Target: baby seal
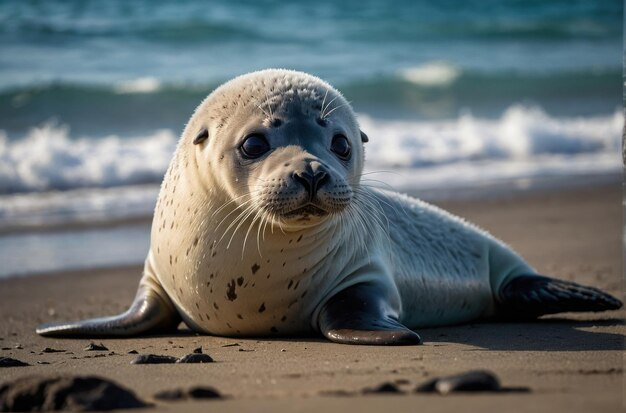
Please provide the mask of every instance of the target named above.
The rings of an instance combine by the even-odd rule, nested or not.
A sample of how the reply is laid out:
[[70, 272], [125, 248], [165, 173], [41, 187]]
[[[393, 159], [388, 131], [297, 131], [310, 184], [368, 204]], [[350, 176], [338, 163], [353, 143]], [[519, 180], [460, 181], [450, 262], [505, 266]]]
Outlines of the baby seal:
[[600, 311], [621, 308], [621, 301], [594, 288], [541, 276], [507, 245], [480, 229], [436, 207], [404, 195], [369, 187], [361, 181], [366, 135], [360, 130], [352, 108], [340, 93], [324, 81], [304, 73], [285, 70], [263, 70], [238, 77], [217, 88], [199, 105], [185, 128], [163, 182], [154, 214], [150, 248], [136, 298], [129, 310], [120, 315], [75, 322], [47, 324], [36, 329], [40, 335], [65, 337], [130, 336], [176, 330], [181, 320], [196, 332], [224, 336], [249, 336], [322, 334], [334, 342], [355, 344], [418, 344], [422, 341], [414, 329], [496, 317], [528, 319], [565, 311]]

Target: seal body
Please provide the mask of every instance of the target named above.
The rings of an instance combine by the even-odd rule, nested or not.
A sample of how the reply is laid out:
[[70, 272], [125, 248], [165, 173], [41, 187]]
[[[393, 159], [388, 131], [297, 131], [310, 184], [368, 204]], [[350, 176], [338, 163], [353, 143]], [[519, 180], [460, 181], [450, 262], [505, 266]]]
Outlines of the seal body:
[[37, 331], [43, 335], [123, 336], [175, 329], [181, 319], [196, 332], [229, 336], [256, 336], [309, 334], [320, 332], [336, 342], [362, 344], [415, 344], [421, 341], [413, 329], [464, 322], [496, 316], [532, 317], [562, 311], [596, 311], [621, 307], [619, 300], [590, 287], [539, 276], [517, 253], [484, 231], [436, 207], [403, 195], [370, 187], [361, 180], [366, 136], [360, 129], [353, 111], [340, 93], [325, 82], [307, 74], [284, 70], [268, 70], [241, 76], [219, 87], [198, 107], [185, 128], [163, 182], [154, 214], [149, 252], [137, 298], [129, 310], [120, 316], [42, 326]]

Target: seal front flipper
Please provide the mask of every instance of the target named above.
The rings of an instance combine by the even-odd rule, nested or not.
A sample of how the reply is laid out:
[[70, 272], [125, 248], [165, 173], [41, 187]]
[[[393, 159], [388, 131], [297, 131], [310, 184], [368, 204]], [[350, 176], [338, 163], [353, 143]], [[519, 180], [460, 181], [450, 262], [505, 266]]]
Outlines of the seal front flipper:
[[502, 287], [498, 299], [498, 315], [506, 318], [527, 319], [536, 318], [543, 315], [565, 312], [595, 312], [618, 309], [622, 307], [622, 302], [616, 298], [596, 288], [585, 286], [572, 282], [536, 275], [523, 275], [514, 278]]
[[421, 344], [421, 339], [418, 334], [404, 326], [399, 322], [385, 299], [384, 291], [374, 284], [368, 283], [362, 283], [350, 287], [333, 296], [324, 306], [320, 312], [319, 319], [319, 327], [324, 336], [335, 342], [345, 344], [385, 345], [414, 345]]
[[43, 324], [36, 329], [37, 333], [43, 336], [60, 337], [125, 337], [134, 336], [144, 333], [161, 333], [176, 330], [181, 318], [173, 304], [157, 281], [145, 274], [140, 283], [138, 291], [132, 304], [126, 312], [115, 316], [90, 319], [81, 321]]

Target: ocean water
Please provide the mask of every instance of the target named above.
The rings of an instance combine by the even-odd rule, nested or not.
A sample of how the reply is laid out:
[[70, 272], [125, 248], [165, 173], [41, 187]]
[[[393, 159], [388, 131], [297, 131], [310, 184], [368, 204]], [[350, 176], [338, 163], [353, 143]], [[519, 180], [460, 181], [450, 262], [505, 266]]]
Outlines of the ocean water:
[[[622, 90], [622, 2], [618, 0], [481, 0], [385, 1], [362, 0], [306, 2], [254, 1], [46, 1], [0, 1], [0, 263], [0, 276], [138, 262], [147, 249], [146, 230], [102, 225], [149, 219], [160, 183], [183, 126], [196, 105], [219, 84], [239, 74], [272, 66], [306, 71], [328, 80], [350, 100], [370, 138], [366, 151], [368, 179], [428, 198], [480, 193], [485, 188], [524, 188], [545, 183], [618, 181], [621, 172]], [[139, 247], [94, 258], [92, 250], [114, 251], [120, 240]]]

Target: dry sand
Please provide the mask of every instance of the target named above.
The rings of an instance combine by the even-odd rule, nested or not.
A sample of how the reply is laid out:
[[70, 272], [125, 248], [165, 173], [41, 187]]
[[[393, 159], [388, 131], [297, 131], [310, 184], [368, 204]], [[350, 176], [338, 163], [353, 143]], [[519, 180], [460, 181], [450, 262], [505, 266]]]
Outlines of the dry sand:
[[[115, 355], [93, 357], [96, 353], [82, 351], [90, 340], [63, 340], [37, 337], [34, 327], [41, 322], [117, 313], [125, 308], [133, 298], [140, 273], [140, 268], [123, 268], [0, 281], [0, 347], [10, 349], [0, 351], [0, 356], [13, 357], [33, 364], [29, 367], [0, 369], [0, 382], [27, 375], [56, 373], [95, 374], [110, 378], [134, 390], [146, 401], [159, 390], [209, 384], [230, 397], [226, 400], [195, 402], [156, 402], [154, 409], [161, 411], [246, 411], [264, 412], [299, 411], [305, 412], [334, 411], [456, 411], [484, 410], [549, 412], [562, 411], [619, 411], [623, 409], [623, 361], [624, 315], [622, 311], [597, 314], [562, 315], [532, 323], [485, 323], [419, 330], [425, 345], [410, 347], [341, 346], [322, 339], [235, 339], [201, 336], [183, 330], [176, 336], [101, 340]], [[446, 202], [442, 206], [482, 226], [515, 248], [542, 273], [596, 286], [621, 297], [622, 247], [621, 193], [619, 186], [480, 201]], [[490, 369], [498, 375], [506, 387], [530, 387], [530, 393], [514, 393], [459, 395], [329, 395], [325, 392], [353, 392], [391, 380], [407, 391], [429, 378], [464, 371], [470, 369]], [[215, 359], [216, 363], [189, 365], [130, 365], [130, 351], [181, 356], [199, 346]], [[63, 353], [39, 353], [46, 347], [68, 350]]]

